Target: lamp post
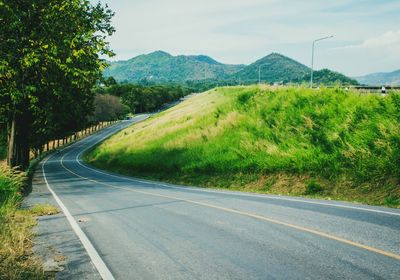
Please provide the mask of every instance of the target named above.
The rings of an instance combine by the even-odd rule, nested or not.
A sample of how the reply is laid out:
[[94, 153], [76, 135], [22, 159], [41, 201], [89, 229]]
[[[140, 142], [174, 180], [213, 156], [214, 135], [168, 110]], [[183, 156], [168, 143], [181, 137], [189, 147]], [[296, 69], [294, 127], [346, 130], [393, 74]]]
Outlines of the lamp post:
[[315, 44], [316, 42], [332, 38], [335, 37], [332, 35], [330, 36], [319, 38], [313, 41], [312, 46], [312, 53], [311, 70], [310, 87], [311, 89], [313, 86], [313, 75], [314, 69], [313, 71], [314, 63], [314, 52]]
[[259, 65], [258, 70], [258, 84], [261, 84], [261, 68], [262, 66], [266, 66], [270, 64], [271, 63], [265, 63], [261, 65]]

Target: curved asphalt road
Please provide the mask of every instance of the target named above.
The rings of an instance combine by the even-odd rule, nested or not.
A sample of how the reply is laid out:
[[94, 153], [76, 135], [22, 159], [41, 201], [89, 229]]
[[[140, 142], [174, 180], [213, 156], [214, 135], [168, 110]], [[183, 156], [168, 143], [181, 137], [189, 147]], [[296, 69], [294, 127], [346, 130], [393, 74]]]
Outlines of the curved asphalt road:
[[303, 279], [400, 279], [400, 210], [363, 206], [347, 203], [292, 198], [189, 188], [131, 178], [97, 170], [83, 164], [78, 160], [83, 151], [119, 130], [147, 117], [141, 116], [131, 121], [124, 121], [72, 145], [61, 152], [50, 156], [42, 165], [44, 174], [50, 187], [63, 205], [74, 228], [79, 224], [78, 232], [95, 264], [105, 279]]

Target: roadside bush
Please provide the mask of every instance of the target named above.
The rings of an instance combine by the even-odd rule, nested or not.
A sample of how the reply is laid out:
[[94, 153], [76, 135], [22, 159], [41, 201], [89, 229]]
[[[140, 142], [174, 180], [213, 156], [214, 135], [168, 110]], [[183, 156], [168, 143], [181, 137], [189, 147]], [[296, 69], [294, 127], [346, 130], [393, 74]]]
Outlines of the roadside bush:
[[322, 186], [317, 182], [313, 179], [306, 182], [306, 189], [305, 194], [308, 195], [314, 195], [322, 192], [323, 190]]
[[22, 189], [26, 180], [25, 174], [14, 170], [9, 168], [5, 164], [0, 164], [0, 208], [9, 200], [18, 200], [20, 197]]
[[31, 247], [33, 235], [31, 229], [36, 223], [32, 213], [26, 210], [18, 210], [21, 199], [21, 193], [26, 182], [26, 177], [25, 173], [18, 172], [0, 164], [0, 279], [8, 279], [12, 280], [23, 279], [35, 279], [39, 280], [47, 278], [43, 271], [40, 263], [32, 257]]
[[239, 105], [244, 105], [252, 98], [254, 94], [251, 92], [245, 92], [241, 94], [237, 97], [237, 101]]
[[390, 196], [385, 199], [385, 204], [392, 207], [396, 207], [400, 205], [400, 197], [392, 196]]

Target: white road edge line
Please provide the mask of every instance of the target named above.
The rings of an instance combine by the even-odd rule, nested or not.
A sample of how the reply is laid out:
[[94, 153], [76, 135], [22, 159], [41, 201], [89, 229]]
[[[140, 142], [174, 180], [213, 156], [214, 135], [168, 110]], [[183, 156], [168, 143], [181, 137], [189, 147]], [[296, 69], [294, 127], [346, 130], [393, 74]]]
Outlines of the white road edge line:
[[[172, 186], [165, 184], [157, 182], [146, 181], [138, 179], [130, 178], [123, 175], [119, 176], [104, 172], [100, 170], [94, 169], [82, 163], [80, 159], [81, 155], [87, 150], [93, 146], [91, 146], [81, 151], [75, 159], [78, 164], [83, 167], [98, 173], [117, 178], [122, 178], [134, 182], [161, 186], [173, 189], [187, 189], [198, 192], [213, 193], [219, 194], [220, 193], [236, 196], [241, 196], [254, 197], [266, 199], [287, 201], [304, 203], [307, 204], [320, 205], [324, 206], [341, 208], [350, 209], [383, 214], [398, 216], [400, 216], [400, 213], [393, 212], [375, 209], [365, 208], [361, 207], [344, 205], [304, 200], [292, 198], [278, 197], [264, 195], [258, 194], [260, 195], [244, 193], [229, 192], [218, 190], [209, 190], [199, 189], [191, 187], [182, 187]], [[103, 141], [102, 138], [99, 142]]]
[[48, 189], [51, 193], [69, 222], [72, 228], [80, 240], [88, 254], [92, 262], [98, 271], [103, 280], [116, 280], [112, 274], [86, 235], [77, 223], [66, 207], [54, 191], [53, 191], [48, 182], [45, 174], [45, 170], [44, 166], [51, 157], [50, 155], [42, 164], [42, 173], [46, 184]]

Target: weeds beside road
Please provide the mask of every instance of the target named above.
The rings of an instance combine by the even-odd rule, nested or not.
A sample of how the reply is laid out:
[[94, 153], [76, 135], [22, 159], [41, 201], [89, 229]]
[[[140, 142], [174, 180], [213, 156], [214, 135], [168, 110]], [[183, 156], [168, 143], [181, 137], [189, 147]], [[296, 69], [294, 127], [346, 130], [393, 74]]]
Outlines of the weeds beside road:
[[20, 204], [22, 200], [22, 193], [28, 179], [27, 174], [10, 169], [4, 164], [0, 162], [0, 279], [6, 279], [10, 280], [17, 279], [48, 279], [43, 271], [41, 262], [32, 253], [32, 242], [33, 236], [32, 229], [36, 224], [36, 216], [45, 215], [50, 215], [59, 212], [54, 206], [48, 205], [37, 205], [30, 209], [20, 209]]

